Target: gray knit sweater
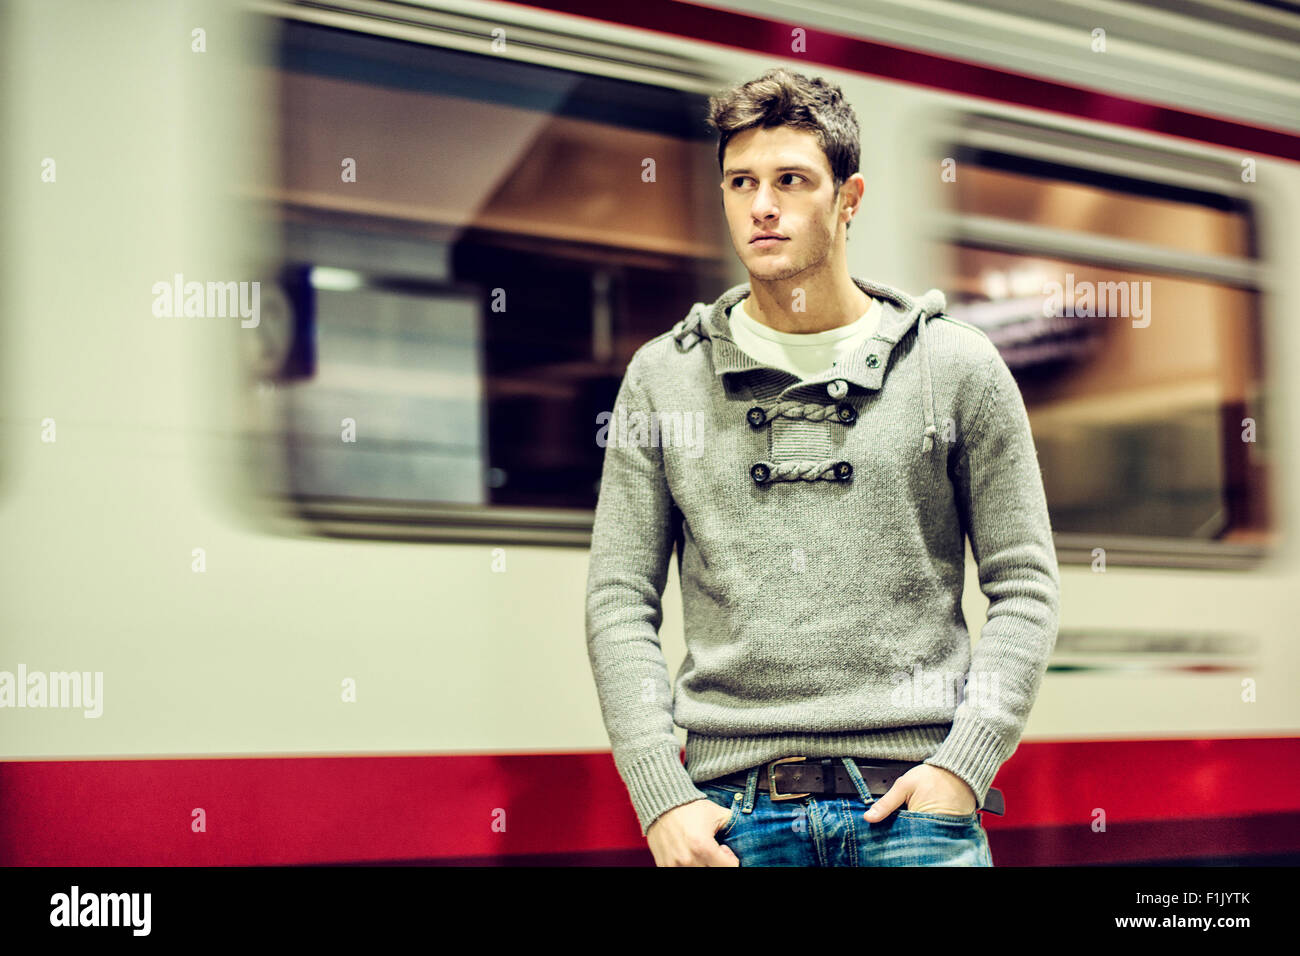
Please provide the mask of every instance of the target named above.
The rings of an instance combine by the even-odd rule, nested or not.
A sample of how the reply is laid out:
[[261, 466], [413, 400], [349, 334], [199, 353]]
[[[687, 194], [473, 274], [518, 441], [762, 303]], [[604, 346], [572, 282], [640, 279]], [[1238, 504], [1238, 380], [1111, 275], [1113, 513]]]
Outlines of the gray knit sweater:
[[[1015, 751], [1055, 643], [1059, 612], [1059, 576], [1039, 466], [1022, 397], [1006, 364], [983, 331], [944, 315], [944, 296], [936, 289], [915, 300], [887, 286], [854, 278], [860, 289], [885, 303], [878, 333], [822, 376], [807, 381], [763, 365], [739, 349], [730, 335], [728, 308], [749, 294], [748, 284], [735, 286], [710, 305], [698, 302], [683, 321], [639, 348], [628, 365], [612, 414], [597, 419], [605, 455], [594, 529], [585, 608], [588, 652], [613, 755], [644, 833], [663, 812], [704, 796], [694, 784], [785, 756], [853, 756], [922, 761], [949, 770], [971, 785], [981, 808], [997, 768]], [[672, 687], [658, 638], [668, 563], [675, 547], [678, 556], [687, 654]], [[961, 607], [967, 534], [990, 607], [974, 651]], [[672, 724], [687, 729], [684, 768]]]

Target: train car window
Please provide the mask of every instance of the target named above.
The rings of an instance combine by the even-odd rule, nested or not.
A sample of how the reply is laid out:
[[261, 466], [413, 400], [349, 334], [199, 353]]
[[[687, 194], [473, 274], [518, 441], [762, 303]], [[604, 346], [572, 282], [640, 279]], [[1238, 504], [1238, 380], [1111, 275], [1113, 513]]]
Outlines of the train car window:
[[279, 323], [268, 322], [259, 365], [261, 422], [249, 430], [259, 487], [286, 501], [320, 533], [353, 536], [587, 544], [604, 455], [596, 442], [597, 414], [611, 407], [632, 352], [735, 278], [728, 240], [716, 212], [717, 170], [703, 92], [491, 56], [485, 38], [478, 52], [284, 20], [271, 70], [279, 101], [273, 119], [279, 178], [254, 190], [284, 252], [274, 277], [283, 302]]
[[983, 329], [998, 346], [1021, 387], [1031, 419], [1060, 558], [1093, 563], [1100, 553], [1121, 563], [1213, 567], [1250, 565], [1276, 543], [1266, 398], [1254, 202], [1236, 167], [1189, 153], [1166, 153], [1081, 133], [974, 114], [961, 119], [942, 150], [951, 163], [939, 241], [952, 270], [947, 279], [951, 315]]

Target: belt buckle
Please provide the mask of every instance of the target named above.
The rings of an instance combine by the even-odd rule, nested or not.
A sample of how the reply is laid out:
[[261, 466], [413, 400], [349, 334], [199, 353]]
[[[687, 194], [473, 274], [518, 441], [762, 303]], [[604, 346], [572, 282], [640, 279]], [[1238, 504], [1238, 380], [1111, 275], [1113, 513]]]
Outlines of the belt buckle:
[[801, 762], [806, 760], [806, 756], [795, 756], [774, 760], [768, 764], [769, 794], [771, 800], [776, 801], [787, 800], [810, 796], [812, 793], [799, 793], [779, 794], [775, 788], [775, 768], [778, 764], [794, 762]]

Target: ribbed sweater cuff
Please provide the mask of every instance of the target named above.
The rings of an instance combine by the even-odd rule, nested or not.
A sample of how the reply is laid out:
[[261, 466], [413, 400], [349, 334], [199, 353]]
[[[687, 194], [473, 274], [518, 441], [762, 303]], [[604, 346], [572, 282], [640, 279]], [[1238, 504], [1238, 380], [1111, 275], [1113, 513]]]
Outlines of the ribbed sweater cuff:
[[951, 731], [933, 755], [922, 762], [951, 771], [968, 784], [976, 795], [978, 810], [983, 808], [988, 790], [997, 771], [1007, 756], [1005, 741], [979, 722], [967, 719], [954, 721]]
[[695, 785], [680, 760], [680, 747], [675, 743], [639, 756], [619, 766], [620, 773], [627, 787], [644, 836], [656, 819], [670, 809], [700, 799], [708, 799]]

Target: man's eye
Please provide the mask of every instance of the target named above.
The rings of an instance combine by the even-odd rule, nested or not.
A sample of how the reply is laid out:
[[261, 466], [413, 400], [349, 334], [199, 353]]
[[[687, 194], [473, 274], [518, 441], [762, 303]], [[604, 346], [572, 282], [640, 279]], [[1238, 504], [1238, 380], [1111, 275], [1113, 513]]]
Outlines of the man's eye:
[[[734, 177], [731, 181], [732, 188], [741, 188], [746, 181], [752, 179], [752, 177], [742, 176], [740, 177]], [[802, 182], [806, 179], [798, 174], [788, 173], [782, 175], [781, 180], [795, 179]]]

